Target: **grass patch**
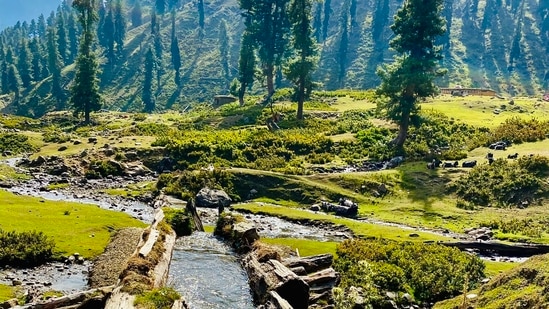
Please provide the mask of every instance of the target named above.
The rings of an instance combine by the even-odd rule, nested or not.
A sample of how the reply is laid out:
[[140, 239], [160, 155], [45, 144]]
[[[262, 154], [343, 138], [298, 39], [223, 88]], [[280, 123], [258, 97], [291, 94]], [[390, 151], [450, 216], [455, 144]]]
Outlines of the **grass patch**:
[[19, 173], [13, 168], [5, 164], [0, 164], [0, 180], [28, 180], [32, 178], [30, 176], [25, 174]]
[[64, 202], [60, 201], [48, 201], [37, 198], [17, 195], [0, 190], [0, 200], [2, 204], [0, 211], [0, 228], [6, 231], [14, 230], [18, 232], [35, 230], [41, 231], [56, 242], [55, 255], [59, 256], [76, 252], [87, 258], [93, 257], [102, 253], [109, 240], [111, 232], [126, 227], [145, 227], [144, 223], [130, 217], [125, 213], [104, 210], [94, 205]]
[[[426, 241], [428, 240], [435, 241], [447, 241], [451, 238], [440, 236], [435, 234], [424, 232], [412, 232], [411, 230], [397, 227], [383, 225], [373, 224], [322, 213], [314, 213], [306, 210], [294, 209], [272, 205], [266, 205], [255, 203], [248, 203], [235, 205], [231, 207], [236, 210], [242, 210], [251, 212], [257, 214], [271, 215], [291, 220], [317, 220], [346, 226], [352, 230], [356, 235], [371, 238], [384, 238], [394, 240]], [[410, 237], [410, 233], [415, 233], [419, 237]]]
[[141, 308], [170, 309], [175, 301], [181, 298], [179, 294], [175, 289], [168, 287], [163, 287], [165, 288], [156, 289], [137, 296], [133, 305], [137, 305]]
[[6, 285], [0, 284], [0, 302], [2, 302], [16, 297], [14, 288], [10, 286]]
[[488, 261], [484, 260], [484, 264], [486, 265], [485, 271], [485, 275], [488, 277], [492, 277], [500, 274], [501, 273], [508, 271], [520, 265], [519, 263], [510, 262], [506, 262]]
[[54, 190], [64, 189], [70, 187], [70, 184], [68, 183], [51, 183], [46, 186], [47, 190], [51, 191]]
[[337, 242], [324, 242], [312, 240], [305, 239], [283, 238], [261, 238], [261, 241], [268, 244], [281, 245], [287, 246], [291, 248], [298, 251], [300, 256], [309, 256], [321, 254], [330, 253], [336, 256], [336, 250]]
[[152, 192], [155, 188], [156, 182], [152, 182], [146, 181], [148, 182], [142, 182], [134, 184], [130, 184], [123, 188], [116, 188], [101, 190], [101, 192], [114, 196], [127, 197], [137, 197], [142, 195], [148, 193]]

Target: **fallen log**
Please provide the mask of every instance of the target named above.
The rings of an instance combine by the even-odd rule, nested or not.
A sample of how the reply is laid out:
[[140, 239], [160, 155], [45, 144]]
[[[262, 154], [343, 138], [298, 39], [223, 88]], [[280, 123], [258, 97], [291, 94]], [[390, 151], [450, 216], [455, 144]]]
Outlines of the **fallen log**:
[[103, 299], [107, 297], [113, 290], [115, 286], [110, 286], [88, 290], [72, 294], [56, 298], [53, 298], [43, 302], [38, 302], [25, 305], [17, 308], [24, 309], [51, 309], [55, 308], [66, 307], [80, 304], [88, 299], [99, 297]]
[[159, 231], [155, 229], [151, 229], [149, 233], [146, 241], [144, 245], [140, 248], [139, 252], [139, 256], [143, 258], [147, 257], [151, 251], [154, 245], [157, 241], [160, 234], [160, 232]]
[[309, 273], [315, 272], [332, 266], [333, 260], [333, 254], [321, 254], [307, 257], [297, 258], [290, 258], [283, 261], [284, 265], [289, 268], [302, 267]]
[[442, 242], [439, 244], [447, 246], [454, 247], [464, 250], [469, 249], [477, 251], [484, 255], [490, 256], [495, 255], [513, 257], [532, 257], [530, 256], [549, 253], [549, 245], [533, 244], [506, 244], [499, 242], [477, 242], [471, 241], [469, 242], [466, 241], [462, 242]]
[[270, 291], [269, 293], [271, 297], [271, 299], [270, 301], [273, 307], [277, 309], [293, 309], [293, 307], [289, 304], [287, 300], [281, 297], [278, 293], [274, 291]]
[[310, 287], [321, 285], [328, 283], [333, 283], [332, 287], [338, 283], [340, 279], [340, 275], [332, 267], [301, 277]]
[[284, 299], [295, 309], [304, 309], [308, 308], [309, 294], [309, 287], [306, 282], [281, 263], [275, 260], [270, 260], [265, 263], [260, 263], [257, 259], [254, 254], [249, 254], [242, 259], [244, 267], [248, 274], [250, 285], [254, 299], [257, 303], [264, 304], [269, 300], [271, 291], [275, 291], [278, 295]]

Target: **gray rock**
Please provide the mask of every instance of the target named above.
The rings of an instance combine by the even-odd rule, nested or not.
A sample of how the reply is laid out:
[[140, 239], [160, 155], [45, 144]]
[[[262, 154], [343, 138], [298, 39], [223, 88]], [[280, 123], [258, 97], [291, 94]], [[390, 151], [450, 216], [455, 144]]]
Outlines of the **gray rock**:
[[221, 206], [226, 207], [230, 206], [232, 200], [225, 191], [216, 189], [212, 189], [205, 187], [198, 192], [196, 196], [196, 206], [201, 207], [208, 207], [213, 208]]
[[68, 147], [64, 145], [60, 147], [59, 146], [58, 151], [64, 151], [68, 149]]

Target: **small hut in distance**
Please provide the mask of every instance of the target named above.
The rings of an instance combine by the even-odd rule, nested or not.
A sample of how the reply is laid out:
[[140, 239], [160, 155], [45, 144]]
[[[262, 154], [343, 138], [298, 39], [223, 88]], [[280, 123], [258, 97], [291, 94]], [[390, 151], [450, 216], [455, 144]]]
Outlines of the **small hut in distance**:
[[230, 103], [237, 101], [237, 98], [233, 96], [229, 95], [215, 95], [214, 98], [213, 106], [216, 107], [222, 106], [222, 105]]

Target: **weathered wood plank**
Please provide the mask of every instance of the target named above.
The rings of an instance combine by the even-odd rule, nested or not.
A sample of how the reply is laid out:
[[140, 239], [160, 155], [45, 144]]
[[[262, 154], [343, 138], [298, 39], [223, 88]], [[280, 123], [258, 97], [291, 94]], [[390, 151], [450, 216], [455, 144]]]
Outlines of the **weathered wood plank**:
[[150, 253], [160, 234], [160, 232], [159, 231], [155, 229], [151, 229], [147, 239], [143, 246], [140, 248], [139, 252], [139, 256], [143, 257], [147, 257], [149, 253]]
[[309, 273], [315, 272], [332, 266], [333, 260], [333, 254], [321, 254], [307, 257], [297, 258], [291, 258], [283, 261], [283, 264], [289, 268], [300, 267], [298, 266], [304, 267], [308, 274]]

